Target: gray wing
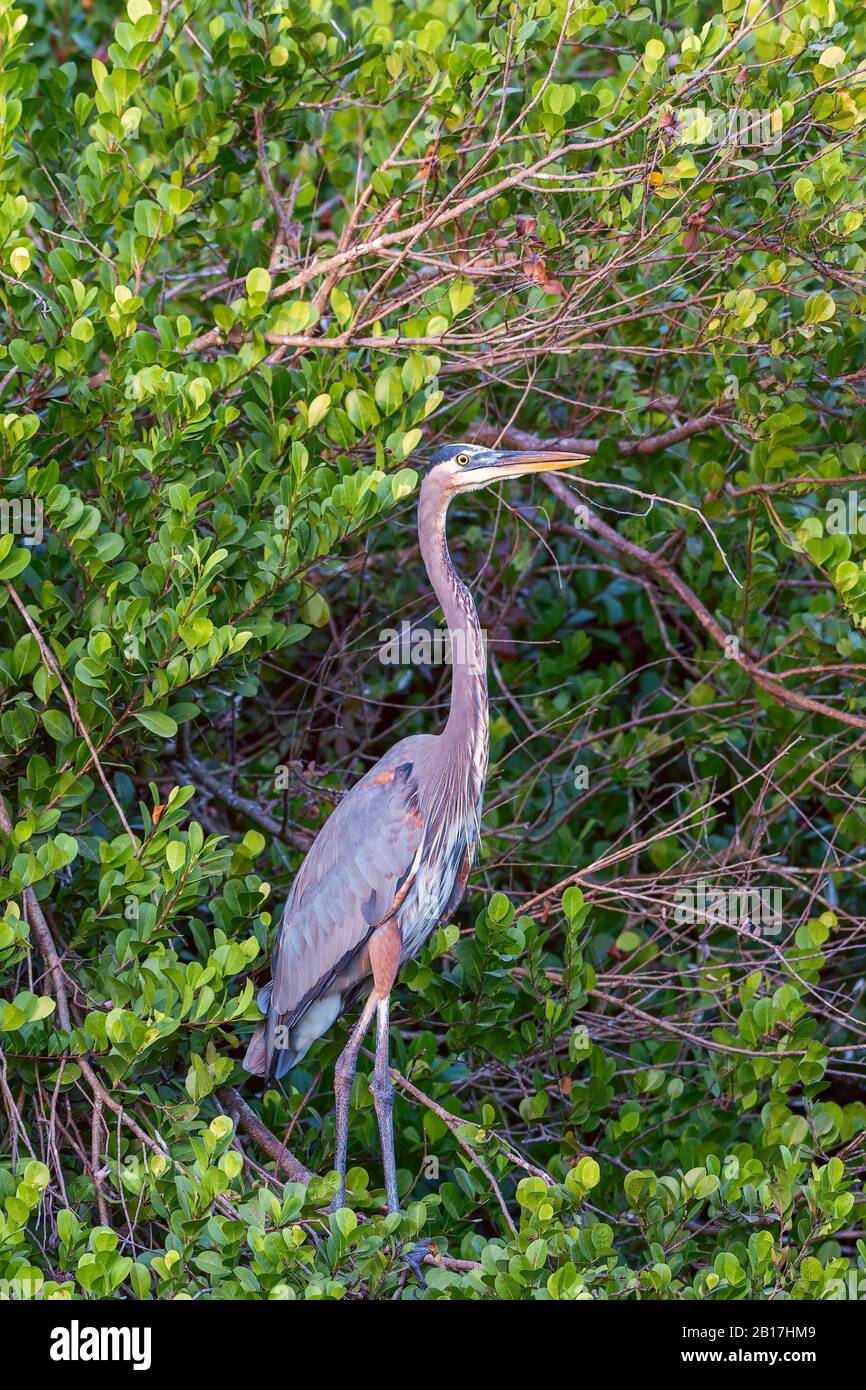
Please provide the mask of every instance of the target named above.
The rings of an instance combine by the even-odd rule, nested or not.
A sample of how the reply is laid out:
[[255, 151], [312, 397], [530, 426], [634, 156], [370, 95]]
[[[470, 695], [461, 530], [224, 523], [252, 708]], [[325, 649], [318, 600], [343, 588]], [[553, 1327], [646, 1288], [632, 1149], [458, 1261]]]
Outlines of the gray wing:
[[272, 963], [272, 983], [260, 996], [260, 1007], [268, 1012], [267, 1026], [258, 1039], [266, 1053], [252, 1046], [245, 1065], [256, 1072], [270, 1065], [275, 1025], [289, 1028], [349, 965], [380, 923], [388, 919], [409, 888], [420, 858], [424, 829], [413, 762], [405, 761], [394, 766], [376, 766], [340, 802], [318, 834], [292, 885], [275, 945]]
[[424, 835], [411, 762], [369, 774], [344, 797], [320, 832], [297, 875], [286, 906], [274, 959], [272, 1005], [280, 1014], [291, 1014], [312, 997], [348, 962], [391, 911], [399, 890], [408, 882]]

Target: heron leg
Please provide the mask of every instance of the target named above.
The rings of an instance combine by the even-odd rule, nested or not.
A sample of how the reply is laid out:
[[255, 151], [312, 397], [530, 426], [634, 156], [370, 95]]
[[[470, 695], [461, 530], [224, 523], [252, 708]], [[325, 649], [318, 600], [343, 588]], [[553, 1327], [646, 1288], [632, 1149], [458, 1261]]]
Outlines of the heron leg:
[[390, 1077], [389, 1054], [389, 1010], [390, 996], [386, 995], [377, 1002], [377, 1021], [375, 1061], [371, 1087], [379, 1129], [384, 1171], [386, 1197], [389, 1212], [398, 1212], [400, 1208], [397, 1183], [394, 1144], [393, 1111], [394, 1088]]
[[335, 1167], [340, 1179], [338, 1192], [331, 1207], [334, 1211], [345, 1204], [349, 1113], [351, 1092], [359, 1052], [377, 1004], [376, 994], [373, 990], [366, 1001], [360, 1016], [351, 1033], [345, 1048], [338, 1058], [335, 1069], [334, 1082], [336, 1121], [335, 1148]]

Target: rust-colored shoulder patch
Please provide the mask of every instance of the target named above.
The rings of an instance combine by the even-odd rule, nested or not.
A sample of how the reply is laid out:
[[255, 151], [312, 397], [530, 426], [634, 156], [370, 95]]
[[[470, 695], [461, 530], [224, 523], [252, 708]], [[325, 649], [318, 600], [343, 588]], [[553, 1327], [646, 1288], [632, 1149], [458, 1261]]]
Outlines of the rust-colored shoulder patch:
[[382, 771], [371, 779], [370, 786], [390, 785], [398, 775], [406, 779], [410, 776], [413, 770], [413, 765], [410, 761], [399, 766], [394, 769]]
[[371, 780], [370, 786], [387, 785], [393, 782], [395, 775], [395, 770], [388, 770], [380, 773]]

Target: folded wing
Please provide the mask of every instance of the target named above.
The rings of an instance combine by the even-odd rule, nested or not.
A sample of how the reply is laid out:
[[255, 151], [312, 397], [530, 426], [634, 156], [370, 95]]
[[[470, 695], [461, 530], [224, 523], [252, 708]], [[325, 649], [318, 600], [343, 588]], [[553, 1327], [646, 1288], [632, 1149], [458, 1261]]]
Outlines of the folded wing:
[[424, 827], [413, 763], [406, 761], [391, 767], [373, 769], [344, 797], [324, 825], [301, 866], [289, 895], [273, 953], [272, 982], [259, 996], [260, 1007], [269, 1014], [265, 1025], [254, 1040], [246, 1061], [249, 1070], [270, 1072], [276, 1026], [291, 1029], [349, 968], [378, 925], [392, 916], [411, 884], [423, 847]]

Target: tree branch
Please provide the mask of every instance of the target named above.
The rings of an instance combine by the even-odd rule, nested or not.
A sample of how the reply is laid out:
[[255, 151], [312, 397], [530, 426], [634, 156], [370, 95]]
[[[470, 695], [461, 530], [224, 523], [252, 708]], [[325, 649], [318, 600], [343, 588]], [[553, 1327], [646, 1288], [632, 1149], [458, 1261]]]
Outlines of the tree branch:
[[[27, 887], [23, 895], [26, 918], [33, 932], [37, 948], [44, 961], [51, 994], [55, 998], [58, 1019], [63, 1030], [69, 1032], [72, 1027], [66, 985], [66, 977], [44, 914], [33, 890]], [[4, 799], [0, 794], [0, 827], [7, 835], [11, 835], [13, 827]]]
[[102, 767], [88, 731], [84, 724], [76, 703], [65, 682], [59, 666], [23, 601], [18, 594], [11, 582], [7, 581], [6, 586], [12, 600], [37, 643], [43, 663], [50, 672], [57, 680], [73, 719], [87, 747], [104, 788], [137, 855], [139, 848], [138, 843], [127, 821], [124, 813]]
[[[585, 525], [609, 546], [626, 556], [642, 569], [648, 570], [672, 590], [691, 611], [708, 634], [725, 653], [729, 652], [731, 634], [726, 632], [688, 585], [663, 558], [629, 541], [590, 512]], [[792, 706], [861, 730], [866, 730], [866, 718], [789, 690], [777, 679], [766, 674], [757, 664], [736, 649], [729, 656], [752, 680], [781, 704]], [[545, 475], [544, 482], [572, 511], [583, 505], [557, 475]]]
[[[604, 440], [574, 436], [565, 436], [552, 440], [545, 440], [535, 434], [510, 426], [501, 429], [493, 425], [479, 425], [471, 433], [471, 441], [489, 447], [500, 447], [524, 450], [551, 449], [594, 455]], [[619, 439], [615, 441], [620, 454], [624, 456], [642, 456], [660, 452], [697, 434], [704, 433], [729, 419], [722, 409], [693, 418], [658, 435], [643, 436], [637, 439]]]
[[268, 1128], [234, 1087], [223, 1087], [216, 1092], [237, 1127], [243, 1129], [258, 1146], [265, 1153], [274, 1161], [277, 1173], [283, 1167], [290, 1181], [308, 1184], [314, 1175], [304, 1166]]

